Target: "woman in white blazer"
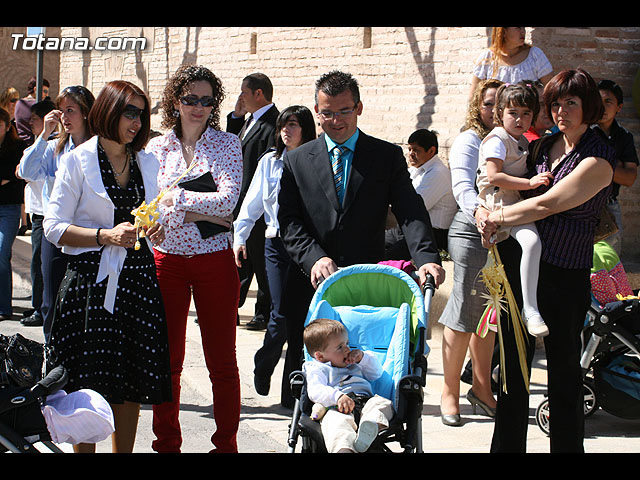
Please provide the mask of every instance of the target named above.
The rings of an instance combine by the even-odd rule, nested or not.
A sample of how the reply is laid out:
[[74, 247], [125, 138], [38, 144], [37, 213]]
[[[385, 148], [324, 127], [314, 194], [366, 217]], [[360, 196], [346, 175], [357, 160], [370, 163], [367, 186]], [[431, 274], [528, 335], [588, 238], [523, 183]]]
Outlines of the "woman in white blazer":
[[[50, 338], [56, 364], [63, 364], [69, 372], [68, 392], [84, 388], [96, 391], [108, 400], [114, 412], [115, 430], [113, 437], [113, 452], [131, 452], [134, 444], [140, 405], [161, 403], [171, 397], [168, 344], [164, 307], [157, 281], [152, 246], [164, 239], [164, 230], [160, 224], [149, 229], [140, 249], [135, 250], [136, 234], [131, 211], [144, 201], [148, 203], [156, 197], [158, 164], [154, 156], [142, 151], [150, 133], [150, 112], [148, 99], [138, 87], [126, 81], [115, 81], [107, 84], [99, 94], [89, 114], [89, 126], [95, 136], [62, 157], [43, 223], [44, 233], [48, 240], [61, 248], [69, 257], [67, 271], [60, 287]], [[95, 451], [95, 445], [78, 445], [75, 451]]]

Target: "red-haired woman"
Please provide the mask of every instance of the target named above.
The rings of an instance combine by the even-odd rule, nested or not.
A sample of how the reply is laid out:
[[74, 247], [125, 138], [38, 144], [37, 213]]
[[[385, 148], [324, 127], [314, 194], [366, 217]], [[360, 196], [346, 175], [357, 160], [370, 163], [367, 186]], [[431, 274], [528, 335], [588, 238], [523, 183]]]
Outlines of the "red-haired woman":
[[[159, 224], [149, 229], [140, 249], [135, 251], [136, 233], [131, 212], [144, 201], [148, 203], [156, 197], [158, 164], [154, 156], [142, 151], [150, 132], [149, 102], [142, 90], [129, 82], [115, 81], [107, 84], [99, 94], [89, 114], [89, 125], [95, 136], [62, 157], [43, 223], [45, 236], [70, 256], [67, 271], [60, 288], [50, 340], [56, 363], [64, 365], [69, 373], [68, 392], [86, 388], [98, 392], [110, 403], [114, 413], [115, 431], [112, 438], [114, 452], [131, 452], [135, 441], [140, 405], [160, 403], [170, 398], [168, 341], [163, 304], [157, 280], [151, 245], [164, 239], [164, 230]], [[95, 445], [76, 445], [76, 451], [95, 451]]]
[[490, 46], [481, 53], [474, 64], [471, 85], [470, 96], [472, 96], [479, 82], [486, 79], [496, 79], [506, 83], [515, 84], [523, 80], [538, 80], [545, 85], [553, 75], [551, 63], [541, 49], [530, 44], [525, 41], [526, 33], [525, 27], [492, 27], [491, 42]]

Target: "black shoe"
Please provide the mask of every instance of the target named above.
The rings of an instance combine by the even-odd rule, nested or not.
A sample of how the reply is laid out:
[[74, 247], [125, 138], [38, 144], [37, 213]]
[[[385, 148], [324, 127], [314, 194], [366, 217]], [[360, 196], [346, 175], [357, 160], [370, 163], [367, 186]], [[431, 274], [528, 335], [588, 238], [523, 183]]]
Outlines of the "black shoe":
[[21, 319], [20, 322], [23, 326], [43, 326], [43, 319], [42, 315], [38, 313], [34, 313], [32, 316]]
[[24, 318], [28, 317], [32, 315], [36, 312], [36, 309], [34, 308], [29, 308], [31, 309], [24, 310], [22, 313], [22, 317]]
[[262, 378], [254, 374], [254, 386], [258, 394], [264, 396], [268, 396], [270, 388], [270, 379], [266, 378]]
[[246, 328], [250, 330], [265, 330], [266, 328], [266, 323], [263, 318], [258, 317], [254, 317], [251, 321], [247, 323]]
[[0, 321], [7, 320], [11, 319], [12, 317], [11, 315], [1, 314], [0, 315]]

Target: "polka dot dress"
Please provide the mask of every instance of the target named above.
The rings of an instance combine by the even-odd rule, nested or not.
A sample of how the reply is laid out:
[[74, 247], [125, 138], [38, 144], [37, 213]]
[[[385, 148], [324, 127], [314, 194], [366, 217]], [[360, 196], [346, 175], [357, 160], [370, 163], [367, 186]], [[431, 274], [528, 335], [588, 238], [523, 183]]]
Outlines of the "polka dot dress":
[[[69, 373], [69, 382], [64, 390], [69, 392], [84, 388], [95, 390], [111, 403], [134, 402], [146, 404], [157, 404], [171, 399], [168, 342], [164, 308], [157, 280], [153, 255], [146, 241], [142, 239], [140, 250], [128, 249], [123, 269], [120, 275], [114, 311], [111, 315], [103, 306], [108, 279], [96, 284], [101, 251], [93, 251], [70, 256], [68, 268], [60, 288], [51, 337], [57, 363], [65, 366]], [[99, 148], [99, 160], [104, 186], [115, 206], [115, 225], [132, 220], [131, 211], [144, 200], [144, 187], [141, 174], [135, 161], [130, 162], [131, 173], [127, 188], [121, 188], [117, 183], [105, 153]]]

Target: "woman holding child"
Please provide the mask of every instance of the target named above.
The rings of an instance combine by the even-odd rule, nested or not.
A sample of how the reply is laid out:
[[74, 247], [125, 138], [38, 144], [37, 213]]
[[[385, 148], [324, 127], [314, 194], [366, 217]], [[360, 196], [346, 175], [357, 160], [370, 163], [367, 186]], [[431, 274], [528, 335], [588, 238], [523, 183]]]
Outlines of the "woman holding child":
[[[559, 129], [558, 133], [541, 138], [529, 146], [529, 164], [535, 174], [550, 172], [552, 178], [550, 184], [523, 193], [524, 200], [491, 213], [484, 222], [478, 222], [484, 241], [489, 243], [498, 226], [512, 226], [535, 222], [542, 242], [542, 251], [537, 295], [540, 313], [549, 330], [549, 335], [544, 338], [548, 367], [548, 387], [550, 408], [553, 413], [550, 417], [550, 434], [551, 452], [583, 452], [584, 423], [582, 377], [580, 367], [580, 332], [590, 301], [590, 270], [592, 263], [594, 233], [600, 210], [608, 196], [615, 166], [613, 150], [602, 142], [589, 127], [601, 117], [603, 107], [596, 84], [586, 71], [578, 69], [562, 71], [551, 79], [544, 89], [543, 100], [547, 112]], [[504, 365], [508, 392], [499, 391], [491, 452], [525, 452], [529, 411], [529, 396], [518, 365], [518, 353], [511, 330], [505, 329], [504, 344], [506, 361]], [[509, 238], [497, 245], [509, 282], [518, 302], [521, 307], [519, 268], [521, 249], [515, 239]], [[535, 343], [533, 337], [529, 337], [527, 356], [530, 369]]]

